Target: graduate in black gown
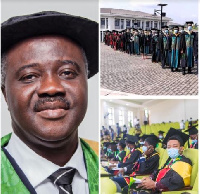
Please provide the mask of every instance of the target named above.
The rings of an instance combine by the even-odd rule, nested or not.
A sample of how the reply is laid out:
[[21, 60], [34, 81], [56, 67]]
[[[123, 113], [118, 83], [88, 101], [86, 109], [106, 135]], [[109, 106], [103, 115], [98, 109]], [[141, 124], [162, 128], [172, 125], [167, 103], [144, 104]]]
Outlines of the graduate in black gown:
[[161, 47], [161, 58], [162, 68], [165, 68], [167, 66], [171, 67], [171, 46], [172, 40], [170, 34], [169, 36], [169, 31], [168, 26], [164, 26], [164, 35], [162, 36]]
[[[190, 133], [189, 134], [190, 137], [187, 142], [188, 146], [188, 148], [194, 149], [198, 149], [198, 131], [196, 127], [194, 126], [193, 126], [187, 130], [185, 131]], [[192, 142], [189, 141], [190, 139], [191, 141]]]
[[157, 29], [152, 29], [153, 31], [153, 33], [151, 41], [151, 47], [152, 57], [152, 61], [153, 63], [157, 63], [158, 61], [158, 40], [159, 36], [158, 38], [158, 33]]

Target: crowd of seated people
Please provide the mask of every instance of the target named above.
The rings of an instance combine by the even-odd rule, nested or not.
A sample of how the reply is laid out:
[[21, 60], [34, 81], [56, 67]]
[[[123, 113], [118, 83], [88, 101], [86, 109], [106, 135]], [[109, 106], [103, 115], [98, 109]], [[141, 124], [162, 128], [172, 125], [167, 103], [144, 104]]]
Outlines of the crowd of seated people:
[[[184, 149], [198, 149], [198, 124], [191, 126], [186, 130], [179, 130], [171, 128], [169, 130], [166, 134], [160, 130], [157, 136], [154, 134], [144, 135], [146, 134], [138, 135], [126, 135], [126, 138], [120, 137], [116, 137], [114, 141], [110, 141], [111, 139], [106, 141], [102, 138], [101, 161], [107, 161], [107, 164], [102, 167], [109, 173], [110, 178], [115, 184], [117, 193], [123, 193], [123, 194], [136, 192], [141, 194], [144, 193], [161, 193], [164, 191], [175, 191], [190, 186], [190, 178], [192, 170], [192, 163], [190, 159], [184, 156]], [[159, 168], [160, 159], [161, 161], [159, 149], [166, 150], [167, 154], [166, 161]], [[141, 179], [138, 184], [135, 177], [139, 177]]]

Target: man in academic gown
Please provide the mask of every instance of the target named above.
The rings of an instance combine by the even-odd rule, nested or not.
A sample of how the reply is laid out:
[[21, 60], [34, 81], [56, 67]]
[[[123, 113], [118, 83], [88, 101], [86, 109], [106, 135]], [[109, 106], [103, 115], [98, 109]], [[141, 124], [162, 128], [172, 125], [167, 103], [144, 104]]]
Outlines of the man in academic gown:
[[196, 38], [196, 34], [197, 33], [193, 32], [192, 27], [193, 22], [191, 21], [187, 21], [189, 22], [186, 22], [188, 26], [188, 32], [185, 36], [185, 40], [186, 52], [186, 65], [188, 68], [188, 73], [191, 74], [192, 67], [194, 67], [194, 45], [196, 44], [195, 42]]
[[171, 69], [172, 73], [174, 70], [174, 68], [177, 72], [179, 67], [180, 67], [180, 63], [181, 53], [183, 53], [183, 48], [180, 46], [182, 45], [181, 42], [181, 34], [179, 32], [179, 27], [177, 26], [176, 25], [173, 29], [174, 34], [172, 35], [172, 39], [171, 52], [172, 50], [171, 57]]
[[[1, 193], [21, 193], [42, 194], [47, 193], [51, 194], [66, 193], [70, 193], [98, 194], [98, 157], [90, 145], [94, 145], [94, 143], [78, 138], [78, 127], [84, 118], [87, 107], [87, 79], [98, 73], [98, 24], [88, 19], [57, 12], [50, 11], [46, 11], [29, 15], [25, 15], [11, 18], [2, 24], [1, 33], [2, 75], [1, 88], [11, 114], [12, 126], [14, 132], [3, 137], [1, 144], [2, 148], [1, 153]], [[88, 44], [89, 39], [93, 44]], [[94, 148], [98, 148], [98, 143]]]
[[192, 126], [192, 127], [185, 131], [185, 132], [189, 132], [189, 136], [190, 136], [187, 142], [186, 141], [187, 145], [187, 148], [198, 149], [198, 129], [194, 126]]
[[162, 68], [166, 68], [164, 67], [167, 66], [171, 67], [171, 41], [172, 43], [171, 39], [171, 35], [170, 37], [169, 32], [168, 26], [164, 26], [164, 35], [162, 36], [161, 49], [161, 58]]

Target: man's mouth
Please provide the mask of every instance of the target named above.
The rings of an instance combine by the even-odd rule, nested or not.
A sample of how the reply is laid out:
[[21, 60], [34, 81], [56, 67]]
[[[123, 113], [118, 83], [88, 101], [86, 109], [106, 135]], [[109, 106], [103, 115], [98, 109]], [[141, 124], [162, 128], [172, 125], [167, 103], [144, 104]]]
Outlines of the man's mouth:
[[64, 99], [65, 100], [55, 99], [55, 100], [51, 98], [51, 99], [44, 100], [40, 100], [36, 103], [34, 107], [34, 111], [38, 113], [37, 114], [44, 118], [49, 119], [58, 119], [65, 116], [67, 112], [70, 108], [70, 104]]

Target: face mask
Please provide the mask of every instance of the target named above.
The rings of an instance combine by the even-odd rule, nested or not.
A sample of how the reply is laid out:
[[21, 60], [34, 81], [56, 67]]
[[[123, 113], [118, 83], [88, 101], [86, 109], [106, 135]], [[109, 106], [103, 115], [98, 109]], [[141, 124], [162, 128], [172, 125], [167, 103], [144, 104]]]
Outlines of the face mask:
[[111, 152], [111, 149], [109, 148], [106, 150], [109, 152]]
[[174, 30], [174, 33], [177, 34], [178, 32], [178, 30]]
[[185, 31], [183, 30], [179, 31], [182, 33]]
[[174, 159], [178, 157], [179, 155], [179, 150], [176, 148], [169, 148], [171, 149], [167, 149], [168, 154], [170, 158]]
[[145, 143], [143, 142], [138, 142], [142, 145]]
[[142, 148], [143, 152], [146, 152], [147, 150], [147, 146], [143, 146]]
[[167, 35], [169, 31], [167, 30], [165, 30], [165, 32]]
[[195, 139], [196, 140], [192, 140], [192, 144], [195, 144], [199, 141]]
[[188, 30], [191, 31], [192, 30], [192, 26], [188, 26]]
[[158, 34], [155, 34], [156, 37]]
[[162, 139], [164, 137], [161, 135], [159, 135], [159, 139]]

